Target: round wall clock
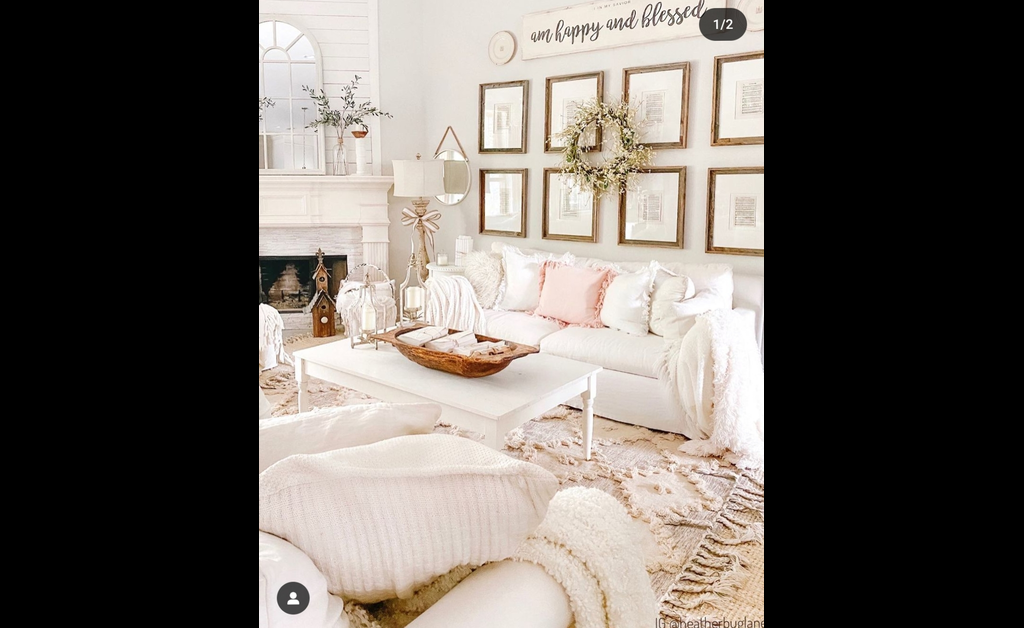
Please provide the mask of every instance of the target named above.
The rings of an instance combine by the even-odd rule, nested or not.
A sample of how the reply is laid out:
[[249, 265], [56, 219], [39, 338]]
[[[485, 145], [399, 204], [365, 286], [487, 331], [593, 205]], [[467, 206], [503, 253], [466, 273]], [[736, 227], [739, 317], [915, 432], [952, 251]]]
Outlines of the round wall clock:
[[741, 0], [737, 8], [743, 12], [748, 22], [748, 29], [751, 31], [764, 31], [764, 8], [765, 0]]
[[514, 57], [516, 53], [516, 41], [513, 33], [505, 30], [494, 35], [491, 40], [489, 46], [489, 54], [491, 61], [497, 65], [504, 65], [510, 62]]

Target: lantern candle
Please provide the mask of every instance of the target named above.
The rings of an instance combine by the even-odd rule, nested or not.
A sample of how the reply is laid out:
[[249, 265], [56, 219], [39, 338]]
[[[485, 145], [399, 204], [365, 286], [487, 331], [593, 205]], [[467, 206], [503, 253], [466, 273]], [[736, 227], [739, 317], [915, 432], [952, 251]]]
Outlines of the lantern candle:
[[406, 290], [406, 310], [418, 310], [424, 306], [425, 296], [425, 291], [423, 288], [415, 287], [411, 287]]
[[363, 332], [376, 333], [377, 329], [376, 324], [376, 312], [372, 304], [367, 302], [362, 305], [361, 324], [361, 328]]

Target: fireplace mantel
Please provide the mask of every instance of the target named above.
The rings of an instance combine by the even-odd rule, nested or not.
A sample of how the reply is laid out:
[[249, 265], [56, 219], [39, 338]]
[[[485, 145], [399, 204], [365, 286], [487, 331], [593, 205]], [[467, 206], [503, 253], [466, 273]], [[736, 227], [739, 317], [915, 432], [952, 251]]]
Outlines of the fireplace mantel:
[[354, 251], [331, 251], [329, 242], [322, 247], [329, 254], [345, 254], [384, 269], [388, 268], [389, 219], [388, 214], [388, 195], [393, 183], [393, 177], [325, 176], [259, 176], [259, 221], [261, 254], [265, 254], [275, 231], [285, 232], [303, 228], [323, 230], [325, 238], [331, 237], [338, 241], [337, 233], [343, 230], [354, 231], [362, 245], [362, 255], [353, 255]]

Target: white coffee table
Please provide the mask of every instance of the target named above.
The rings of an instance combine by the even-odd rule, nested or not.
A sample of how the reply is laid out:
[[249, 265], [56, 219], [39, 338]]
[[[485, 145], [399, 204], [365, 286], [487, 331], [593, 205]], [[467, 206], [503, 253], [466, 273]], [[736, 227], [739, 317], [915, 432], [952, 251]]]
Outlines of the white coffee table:
[[309, 380], [316, 378], [390, 402], [430, 402], [439, 404], [443, 410], [442, 418], [451, 424], [483, 434], [487, 445], [495, 449], [502, 449], [506, 434], [548, 411], [579, 396], [583, 398], [585, 451], [587, 459], [591, 458], [593, 430], [593, 406], [597, 391], [597, 375], [602, 371], [601, 367], [543, 354], [533, 355], [517, 360], [501, 373], [487, 378], [468, 379], [424, 368], [409, 361], [390, 346], [381, 344], [379, 351], [369, 347], [351, 348], [350, 343], [345, 340], [294, 353], [299, 392], [299, 408], [302, 413], [310, 409]]

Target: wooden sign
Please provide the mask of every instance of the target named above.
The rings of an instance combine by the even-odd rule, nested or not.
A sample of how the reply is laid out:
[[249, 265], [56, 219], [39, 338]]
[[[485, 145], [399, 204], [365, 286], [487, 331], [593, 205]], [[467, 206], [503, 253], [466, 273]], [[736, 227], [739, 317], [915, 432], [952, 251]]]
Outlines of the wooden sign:
[[726, 9], [727, 0], [667, 0], [655, 2], [647, 0], [601, 0], [571, 7], [526, 15], [523, 21], [523, 58], [526, 60], [662, 41], [701, 36], [700, 19], [708, 9]]

